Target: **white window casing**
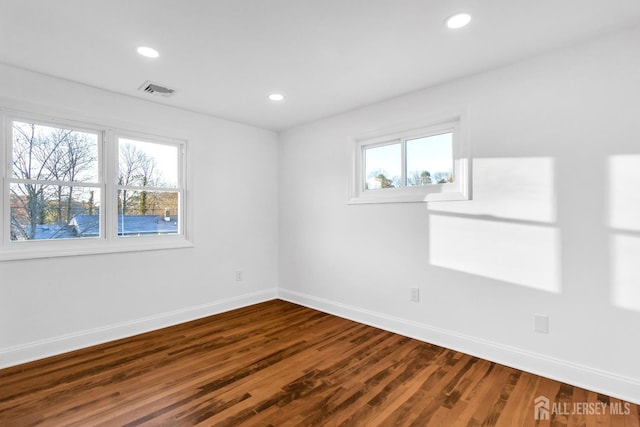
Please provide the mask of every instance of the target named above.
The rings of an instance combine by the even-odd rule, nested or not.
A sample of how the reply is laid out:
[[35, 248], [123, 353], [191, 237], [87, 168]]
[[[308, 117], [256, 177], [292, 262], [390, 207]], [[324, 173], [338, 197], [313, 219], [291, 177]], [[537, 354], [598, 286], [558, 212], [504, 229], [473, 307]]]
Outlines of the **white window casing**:
[[[89, 124], [44, 115], [0, 108], [0, 159], [2, 183], [2, 195], [0, 202], [0, 261], [39, 258], [178, 248], [193, 246], [188, 239], [186, 219], [188, 206], [186, 196], [186, 141], [127, 130], [115, 129], [108, 126]], [[160, 232], [126, 236], [118, 231], [118, 140], [120, 136], [159, 145], [176, 147], [176, 183], [171, 186], [146, 186], [132, 189], [147, 192], [170, 192], [178, 194], [178, 206], [173, 214], [177, 219], [175, 229], [168, 233]], [[75, 188], [91, 188], [99, 191], [99, 196], [95, 201], [97, 207], [94, 220], [100, 225], [93, 235], [74, 238], [58, 238], [18, 239], [11, 234], [11, 186], [34, 185], [63, 186]], [[72, 181], [44, 179], [23, 179], [13, 174], [13, 126], [15, 122], [88, 133], [97, 136], [97, 178], [93, 181]]]
[[[462, 200], [469, 200], [471, 196], [470, 149], [465, 114], [455, 113], [391, 128], [377, 130], [351, 138], [352, 156], [352, 171], [349, 189], [348, 204], [430, 202]], [[407, 142], [445, 134], [451, 138], [451, 150], [452, 166], [449, 180], [444, 183], [431, 183], [423, 185], [413, 185], [408, 183], [407, 156]], [[373, 178], [366, 176], [366, 152], [371, 149], [400, 144], [399, 173], [388, 188], [367, 188]]]

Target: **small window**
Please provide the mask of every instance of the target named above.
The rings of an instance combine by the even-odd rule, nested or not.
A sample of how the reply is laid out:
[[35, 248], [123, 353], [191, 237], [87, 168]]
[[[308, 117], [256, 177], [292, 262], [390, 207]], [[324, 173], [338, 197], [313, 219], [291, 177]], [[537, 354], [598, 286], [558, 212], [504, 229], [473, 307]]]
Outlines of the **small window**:
[[357, 139], [355, 141], [353, 182], [350, 203], [418, 202], [444, 200], [469, 200], [468, 148], [461, 131], [461, 121], [458, 117], [433, 125], [414, 128], [406, 131], [383, 133]]

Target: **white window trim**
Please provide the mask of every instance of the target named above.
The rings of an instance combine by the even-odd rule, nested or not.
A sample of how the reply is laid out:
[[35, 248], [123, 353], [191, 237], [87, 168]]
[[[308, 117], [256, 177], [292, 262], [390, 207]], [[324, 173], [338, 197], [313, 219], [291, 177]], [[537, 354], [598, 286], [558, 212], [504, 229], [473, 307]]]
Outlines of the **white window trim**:
[[[56, 117], [46, 114], [31, 113], [0, 106], [0, 157], [2, 188], [0, 200], [0, 262], [26, 259], [47, 258], [113, 253], [174, 249], [194, 247], [193, 243], [189, 240], [187, 222], [188, 214], [186, 153], [188, 141], [184, 139], [176, 139], [82, 122]], [[12, 172], [12, 121], [34, 122], [38, 124], [69, 128], [99, 134], [99, 177], [96, 186], [100, 188], [100, 236], [95, 238], [40, 240], [36, 241], [11, 241], [8, 222], [10, 217], [9, 190], [10, 177]], [[117, 236], [117, 159], [117, 137], [122, 137], [157, 143], [179, 146], [179, 172], [180, 213], [179, 234], [129, 237]]]
[[[462, 113], [457, 113], [434, 118], [370, 132], [351, 139], [352, 153], [352, 171], [349, 192], [348, 204], [391, 203], [410, 203], [444, 201], [470, 200], [471, 196], [470, 154], [469, 141], [466, 129], [466, 115]], [[455, 179], [453, 183], [435, 184], [408, 187], [404, 185], [406, 174], [406, 141], [413, 139], [440, 134], [444, 132], [452, 132], [453, 142], [453, 155], [454, 163], [453, 172]], [[401, 142], [401, 179], [403, 183], [402, 187], [371, 190], [365, 190], [364, 161], [365, 149], [392, 144]]]

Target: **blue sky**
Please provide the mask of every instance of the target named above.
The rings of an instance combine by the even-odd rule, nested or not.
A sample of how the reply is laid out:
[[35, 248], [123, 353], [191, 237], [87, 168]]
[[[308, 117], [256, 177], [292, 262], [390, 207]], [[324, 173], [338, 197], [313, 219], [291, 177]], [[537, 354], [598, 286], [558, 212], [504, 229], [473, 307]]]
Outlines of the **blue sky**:
[[[453, 167], [452, 140], [452, 133], [447, 133], [438, 135], [408, 140], [406, 144], [407, 166], [408, 176], [414, 171], [421, 172], [427, 170], [433, 176], [435, 172], [451, 172]], [[401, 144], [397, 143], [368, 149], [365, 152], [365, 176], [369, 177], [374, 171], [383, 170], [387, 178], [392, 179], [401, 176]]]

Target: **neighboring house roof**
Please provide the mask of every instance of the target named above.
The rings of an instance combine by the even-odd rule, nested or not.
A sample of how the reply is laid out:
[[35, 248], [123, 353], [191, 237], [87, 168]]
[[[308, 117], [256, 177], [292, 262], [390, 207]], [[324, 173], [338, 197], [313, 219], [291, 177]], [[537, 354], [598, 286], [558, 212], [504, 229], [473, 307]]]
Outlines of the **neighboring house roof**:
[[[33, 240], [61, 239], [66, 238], [91, 237], [99, 237], [99, 215], [76, 215], [68, 225], [40, 225], [36, 226], [36, 233]], [[178, 233], [178, 221], [176, 216], [170, 217], [168, 221], [162, 216], [156, 215], [128, 215], [124, 216], [120, 215], [118, 218], [118, 235], [172, 234]]]
[[34, 240], [64, 239], [70, 238], [74, 238], [78, 237], [74, 227], [66, 225], [61, 225], [51, 224], [49, 225], [37, 225], [33, 239]]
[[160, 234], [178, 233], [178, 226], [177, 217], [170, 217], [167, 222], [164, 217], [159, 215], [128, 215], [124, 216], [118, 216], [118, 235]]
[[99, 236], [99, 215], [75, 215], [71, 220], [69, 225], [75, 226], [74, 227], [78, 236], [91, 237], [95, 237]]
[[[163, 216], [157, 215], [118, 215], [118, 235], [162, 234], [177, 233], [178, 229], [177, 216], [170, 217], [167, 222]], [[78, 234], [84, 237], [90, 236], [98, 236], [99, 232], [99, 220], [98, 215], [76, 215], [69, 224], [75, 226]]]

